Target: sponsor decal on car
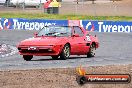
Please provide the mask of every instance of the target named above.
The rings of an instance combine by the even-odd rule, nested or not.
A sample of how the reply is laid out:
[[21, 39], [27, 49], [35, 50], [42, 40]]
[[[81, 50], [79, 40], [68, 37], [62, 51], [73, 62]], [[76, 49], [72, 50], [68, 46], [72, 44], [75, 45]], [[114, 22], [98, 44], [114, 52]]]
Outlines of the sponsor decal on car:
[[28, 47], [28, 50], [37, 50], [37, 47]]
[[91, 42], [89, 41], [91, 41], [90, 36], [86, 36], [87, 41]]

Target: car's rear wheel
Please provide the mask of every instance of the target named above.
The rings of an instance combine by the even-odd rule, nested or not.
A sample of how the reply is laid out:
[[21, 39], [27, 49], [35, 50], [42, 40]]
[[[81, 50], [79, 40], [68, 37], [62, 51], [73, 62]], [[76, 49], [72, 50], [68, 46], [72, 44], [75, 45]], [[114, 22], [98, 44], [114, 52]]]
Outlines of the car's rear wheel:
[[55, 60], [58, 59], [59, 56], [51, 56], [53, 60], [54, 58]]
[[69, 44], [66, 44], [63, 48], [61, 54], [60, 55], [60, 59], [67, 60], [65, 59], [69, 58], [70, 54], [70, 48]]
[[28, 61], [32, 61], [31, 60], [33, 57], [33, 55], [23, 55], [24, 60]]
[[88, 54], [87, 52], [87, 57], [94, 57], [95, 55], [95, 51], [96, 49], [95, 44], [91, 44], [90, 47]]

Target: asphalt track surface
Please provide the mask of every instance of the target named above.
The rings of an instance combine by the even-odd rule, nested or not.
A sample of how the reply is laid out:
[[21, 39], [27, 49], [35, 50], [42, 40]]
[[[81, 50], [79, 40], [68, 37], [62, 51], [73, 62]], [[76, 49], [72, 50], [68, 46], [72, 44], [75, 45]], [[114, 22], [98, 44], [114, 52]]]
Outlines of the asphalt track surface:
[[[96, 56], [92, 58], [86, 58], [86, 56], [71, 56], [70, 59], [64, 60], [52, 60], [51, 57], [45, 56], [38, 56], [40, 57], [35, 56], [32, 60], [33, 61], [24, 61], [22, 57], [17, 53], [13, 55], [7, 56], [2, 58], [1, 56], [0, 61], [0, 70], [17, 70], [34, 69], [53, 68], [62, 68], [73, 67], [77, 67], [81, 65], [84, 66], [95, 66], [114, 65], [119, 65], [131, 64], [132, 62], [132, 33], [103, 33], [95, 32], [90, 34], [96, 34], [98, 37], [100, 42], [100, 46], [97, 50], [96, 52]], [[15, 46], [22, 40], [28, 38], [33, 37], [33, 33], [36, 31], [18, 30], [0, 30], [0, 43], [4, 43], [9, 44], [13, 46]]]

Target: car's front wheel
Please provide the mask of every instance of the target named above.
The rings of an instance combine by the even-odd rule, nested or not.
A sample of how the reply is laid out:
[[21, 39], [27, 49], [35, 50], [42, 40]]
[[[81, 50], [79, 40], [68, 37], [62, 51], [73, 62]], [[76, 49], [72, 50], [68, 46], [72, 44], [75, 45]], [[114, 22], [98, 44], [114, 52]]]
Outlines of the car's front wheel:
[[96, 49], [95, 44], [91, 44], [90, 47], [88, 54], [87, 52], [87, 57], [94, 57], [95, 55], [95, 51]]
[[24, 60], [28, 61], [32, 61], [31, 60], [33, 57], [33, 55], [23, 55]]
[[67, 43], [63, 48], [61, 54], [60, 55], [60, 59], [67, 60], [65, 59], [69, 58], [70, 54], [70, 47]]

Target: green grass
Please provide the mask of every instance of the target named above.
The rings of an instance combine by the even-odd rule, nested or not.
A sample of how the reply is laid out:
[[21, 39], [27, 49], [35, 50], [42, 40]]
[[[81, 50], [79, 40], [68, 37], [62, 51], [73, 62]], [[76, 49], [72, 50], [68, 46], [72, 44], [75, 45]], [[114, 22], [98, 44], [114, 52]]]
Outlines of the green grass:
[[71, 20], [105, 20], [120, 21], [132, 21], [132, 15], [131, 17], [125, 16], [94, 16], [80, 15], [54, 15], [50, 14], [38, 13], [18, 13], [4, 12], [5, 13], [0, 13], [0, 18], [21, 18], [36, 19], [53, 19], [64, 20], [68, 20], [66, 19]]

